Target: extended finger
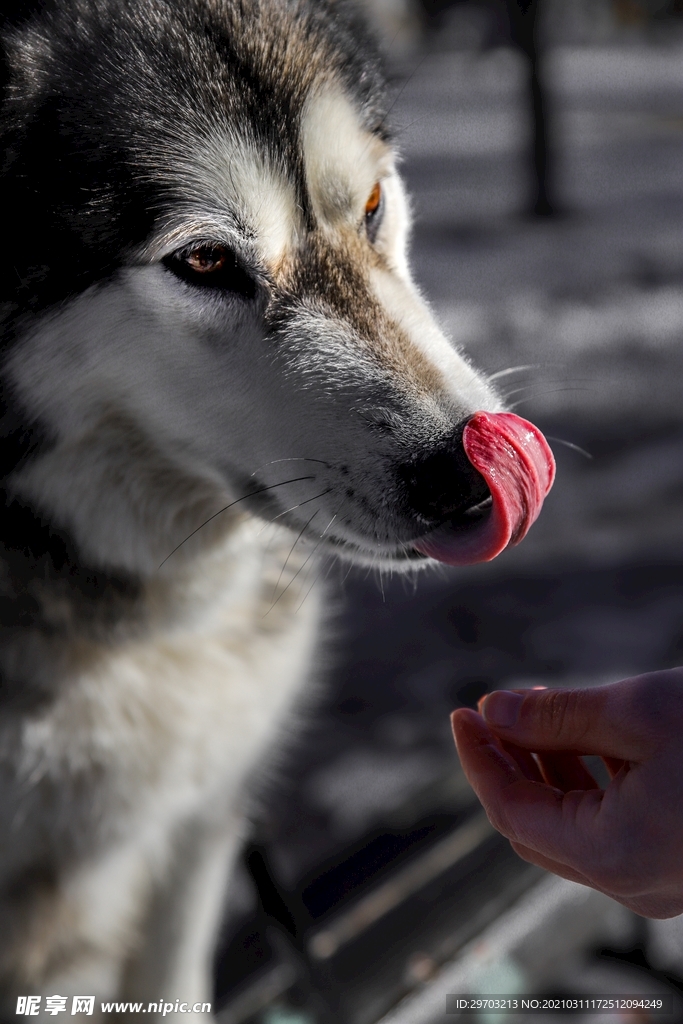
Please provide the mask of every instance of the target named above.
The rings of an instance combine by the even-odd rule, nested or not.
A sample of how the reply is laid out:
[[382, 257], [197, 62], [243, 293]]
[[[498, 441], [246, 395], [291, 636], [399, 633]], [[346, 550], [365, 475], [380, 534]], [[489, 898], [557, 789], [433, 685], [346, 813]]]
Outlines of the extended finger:
[[[594, 754], [619, 759], [641, 761], [657, 749], [661, 742], [652, 723], [641, 712], [643, 685], [641, 678], [589, 689], [559, 689], [516, 691], [497, 691], [486, 696], [481, 707], [488, 726], [506, 740], [534, 751], [559, 751], [584, 754]], [[660, 728], [667, 728], [665, 718]]]
[[504, 745], [499, 738], [488, 729], [480, 715], [468, 709], [460, 709], [452, 713], [451, 719], [455, 742], [466, 777], [485, 806], [484, 794], [492, 793], [498, 788], [526, 778], [524, 771], [511, 754], [505, 750]]
[[452, 719], [455, 740], [465, 773], [483, 805], [494, 827], [512, 841], [520, 844], [553, 861], [586, 875], [590, 873], [589, 865], [595, 862], [601, 830], [595, 827], [603, 793], [598, 789], [564, 794], [560, 789], [528, 779], [514, 759], [501, 748], [481, 717], [473, 711], [462, 709], [453, 713]]
[[[543, 777], [536, 759], [532, 752], [511, 742], [507, 742], [493, 734], [497, 740], [501, 748], [520, 768], [525, 777], [530, 780], [540, 782], [544, 781]], [[480, 715], [482, 714], [483, 705], [487, 695], [483, 695], [477, 702], [477, 709]]]
[[[530, 751], [511, 742], [506, 742], [499, 737], [498, 738], [501, 748], [518, 764], [526, 778], [533, 781], [542, 782], [544, 781], [539, 765], [534, 754]], [[483, 706], [488, 694], [484, 694], [477, 702], [477, 710], [481, 716], [483, 713]], [[539, 687], [536, 689], [545, 689], [545, 687]]]

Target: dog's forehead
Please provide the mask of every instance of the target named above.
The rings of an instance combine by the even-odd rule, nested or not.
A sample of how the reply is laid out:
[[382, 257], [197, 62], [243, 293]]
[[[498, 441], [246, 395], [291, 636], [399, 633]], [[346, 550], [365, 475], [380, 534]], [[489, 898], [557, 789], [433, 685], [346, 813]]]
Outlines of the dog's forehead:
[[249, 137], [239, 137], [235, 133], [221, 132], [188, 147], [187, 156], [174, 165], [174, 190], [183, 199], [184, 211], [171, 222], [170, 228], [159, 241], [159, 247], [175, 246], [183, 235], [190, 238], [199, 234], [223, 233], [227, 229], [253, 246], [267, 265], [277, 264], [302, 230], [302, 216], [295, 177], [276, 153], [268, 150]]
[[301, 110], [293, 159], [287, 159], [280, 150], [268, 146], [253, 132], [215, 131], [199, 140], [189, 140], [184, 154], [173, 160], [174, 192], [184, 198], [186, 226], [167, 225], [154, 249], [176, 244], [180, 233], [192, 237], [205, 230], [226, 228], [243, 236], [260, 254], [266, 266], [275, 267], [300, 244], [312, 220], [321, 230], [333, 230], [344, 222], [355, 228], [374, 183], [390, 172], [394, 164], [390, 148], [363, 125], [361, 115], [339, 84], [326, 82], [313, 88]]
[[340, 86], [333, 82], [311, 91], [302, 111], [300, 135], [307, 189], [316, 219], [321, 226], [332, 225], [361, 211], [375, 182], [390, 172], [393, 166], [392, 152], [386, 143], [366, 128], [352, 102]]

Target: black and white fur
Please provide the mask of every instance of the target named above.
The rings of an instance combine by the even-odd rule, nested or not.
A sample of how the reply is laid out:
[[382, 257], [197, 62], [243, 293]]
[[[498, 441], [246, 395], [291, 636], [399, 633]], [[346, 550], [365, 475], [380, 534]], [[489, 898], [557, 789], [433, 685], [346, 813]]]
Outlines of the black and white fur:
[[[410, 279], [406, 256], [408, 211], [385, 121], [385, 96], [375, 53], [354, 7], [342, 0], [5, 0], [2, 23], [4, 244], [2, 248], [2, 547], [0, 551], [0, 986], [10, 1015], [17, 993], [95, 994], [100, 999], [209, 1001], [209, 966], [230, 862], [244, 834], [244, 784], [269, 748], [309, 670], [322, 613], [316, 592], [302, 603], [302, 568], [325, 553], [378, 565], [418, 565], [411, 541], [486, 496], [461, 451], [461, 424], [475, 409], [499, 409], [497, 396], [444, 338]], [[216, 274], [196, 271], [196, 252], [223, 254]], [[382, 202], [368, 210], [368, 198], [379, 181]]]

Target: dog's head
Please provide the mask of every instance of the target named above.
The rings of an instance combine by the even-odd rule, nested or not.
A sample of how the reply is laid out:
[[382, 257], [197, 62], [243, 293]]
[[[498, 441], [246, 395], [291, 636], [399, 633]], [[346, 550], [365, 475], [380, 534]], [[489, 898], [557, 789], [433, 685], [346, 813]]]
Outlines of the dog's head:
[[331, 0], [73, 0], [31, 13], [5, 31], [9, 80], [3, 125], [8, 155], [2, 189], [21, 226], [20, 235], [5, 254], [8, 347], [4, 373], [14, 400], [43, 428], [44, 446], [10, 470], [8, 487], [69, 531], [92, 560], [137, 571], [150, 572], [181, 539], [226, 505], [223, 523], [246, 510], [356, 558], [402, 562], [424, 557], [418, 539], [445, 523], [457, 525], [490, 495], [463, 447], [463, 427], [475, 411], [500, 409], [496, 394], [444, 337], [410, 278], [406, 254], [409, 213], [387, 127], [384, 93], [377, 59], [352, 6]]

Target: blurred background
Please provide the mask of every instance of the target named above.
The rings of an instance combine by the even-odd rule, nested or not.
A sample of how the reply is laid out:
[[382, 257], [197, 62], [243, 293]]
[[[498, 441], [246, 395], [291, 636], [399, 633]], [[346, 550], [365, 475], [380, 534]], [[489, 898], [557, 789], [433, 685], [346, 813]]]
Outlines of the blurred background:
[[252, 836], [239, 868], [216, 965], [217, 1003], [222, 1024], [432, 1024], [458, 1019], [445, 1013], [446, 993], [659, 994], [672, 999], [673, 1013], [655, 1018], [640, 1011], [581, 1020], [683, 1020], [683, 921], [646, 922], [601, 896], [525, 865], [489, 827], [458, 767], [447, 714], [497, 687], [539, 685], [590, 685], [683, 662], [683, 28], [682, 0], [363, 0], [382, 38], [390, 73], [393, 125], [414, 205], [413, 266], [418, 281], [451, 338], [498, 381], [512, 408], [537, 423], [551, 440], [558, 463], [557, 483], [527, 540], [489, 565], [422, 575], [417, 581], [333, 571], [326, 580], [335, 604], [320, 688], [305, 710], [299, 732], [280, 759], [284, 771], [263, 788]]

